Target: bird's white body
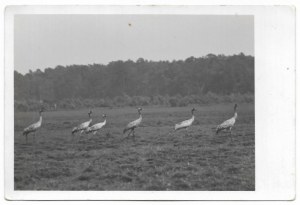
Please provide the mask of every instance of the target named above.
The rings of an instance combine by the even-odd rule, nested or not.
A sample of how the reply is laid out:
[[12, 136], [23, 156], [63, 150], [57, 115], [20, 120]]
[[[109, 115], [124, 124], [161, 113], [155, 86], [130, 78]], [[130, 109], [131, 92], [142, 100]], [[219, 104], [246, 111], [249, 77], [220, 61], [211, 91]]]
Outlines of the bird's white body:
[[124, 134], [129, 130], [131, 130], [131, 132], [127, 135], [129, 135], [132, 131], [134, 136], [134, 129], [136, 128], [141, 124], [142, 120], [142, 116], [141, 111], [143, 109], [139, 108], [138, 110], [139, 116], [139, 118], [129, 123], [128, 124], [123, 131], [123, 135]]
[[86, 129], [86, 133], [90, 133], [93, 132], [94, 136], [96, 134], [98, 130], [99, 130], [103, 127], [104, 127], [106, 123], [106, 118], [104, 121], [99, 123], [95, 124], [94, 125], [87, 128]]
[[41, 110], [39, 112], [39, 120], [35, 123], [34, 123], [27, 127], [23, 130], [23, 136], [27, 137], [26, 138], [26, 144], [28, 140], [28, 134], [33, 133], [34, 133], [34, 141], [35, 139], [36, 131], [41, 127], [42, 123], [42, 113], [44, 110], [42, 107]]
[[229, 130], [227, 129], [231, 130], [234, 125], [236, 121], [237, 115], [235, 115], [235, 116], [225, 121], [219, 125], [217, 126], [217, 130], [218, 132], [222, 130]]
[[142, 120], [142, 116], [140, 114], [139, 118], [129, 123], [126, 127], [128, 129], [136, 128], [137, 127], [141, 124]]
[[39, 121], [33, 124], [32, 124], [26, 128], [24, 129], [23, 133], [24, 135], [28, 135], [30, 133], [35, 132], [41, 127], [42, 123], [42, 116], [40, 113], [40, 116]]
[[177, 130], [187, 128], [191, 126], [194, 121], [195, 118], [193, 114], [192, 118], [189, 119], [175, 125], [175, 130]]
[[90, 125], [92, 121], [92, 118], [90, 118], [90, 120], [80, 124], [79, 126], [73, 128], [72, 133], [79, 132], [80, 130], [82, 134]]
[[176, 124], [175, 123], [174, 131], [182, 129], [186, 129], [192, 125], [195, 119], [194, 114], [195, 109], [194, 107], [191, 111], [192, 115], [193, 116], [189, 119]]
[[237, 116], [237, 112], [236, 109], [237, 105], [235, 105], [234, 112], [234, 116], [231, 118], [225, 121], [219, 125], [218, 125], [216, 129], [216, 133], [217, 133], [223, 130], [230, 130], [230, 132], [233, 126], [234, 126], [238, 115]]

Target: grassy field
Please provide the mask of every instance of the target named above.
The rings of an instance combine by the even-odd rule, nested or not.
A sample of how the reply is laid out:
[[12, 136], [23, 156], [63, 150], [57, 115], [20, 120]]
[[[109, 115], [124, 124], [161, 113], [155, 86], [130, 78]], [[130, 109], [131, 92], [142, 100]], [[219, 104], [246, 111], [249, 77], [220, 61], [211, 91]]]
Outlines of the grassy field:
[[232, 133], [232, 142], [228, 133], [222, 133], [216, 136], [214, 133], [216, 125], [233, 116], [233, 104], [196, 107], [194, 124], [187, 132], [182, 130], [172, 134], [167, 134], [172, 130], [175, 123], [190, 118], [190, 107], [173, 108], [143, 107], [143, 121], [141, 127], [136, 130], [136, 136], [125, 138], [121, 132], [129, 121], [135, 120], [138, 116], [135, 108], [93, 109], [93, 124], [102, 120], [102, 114], [106, 112], [108, 125], [96, 135], [71, 136], [71, 131], [73, 127], [88, 119], [87, 110], [46, 112], [43, 115], [43, 123], [41, 129], [36, 133], [35, 142], [31, 135], [27, 145], [21, 131], [31, 123], [37, 121], [39, 113], [15, 113], [14, 177], [16, 190], [222, 190], [226, 191], [233, 190], [241, 191], [246, 190], [255, 190], [255, 149], [254, 104], [240, 104], [238, 111], [239, 116]]

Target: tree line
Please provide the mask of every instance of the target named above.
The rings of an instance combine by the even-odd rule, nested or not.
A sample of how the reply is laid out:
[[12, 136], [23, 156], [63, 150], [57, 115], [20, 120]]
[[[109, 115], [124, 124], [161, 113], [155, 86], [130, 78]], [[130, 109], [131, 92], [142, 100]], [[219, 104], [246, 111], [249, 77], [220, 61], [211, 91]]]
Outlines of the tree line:
[[106, 65], [98, 64], [80, 65], [58, 66], [54, 68], [47, 68], [42, 72], [39, 68], [35, 72], [30, 71], [24, 75], [16, 71], [14, 73], [14, 93], [15, 101], [38, 101], [42, 100], [51, 103], [57, 103], [71, 99], [110, 100], [121, 97], [126, 98], [133, 98], [137, 96], [147, 97], [151, 99], [156, 96], [180, 97], [193, 96], [217, 95], [222, 96], [237, 94], [254, 95], [254, 57], [241, 54], [228, 56], [209, 54], [200, 58], [190, 57], [184, 60], [162, 61], [149, 61], [141, 58], [136, 61], [129, 60], [125, 61], [113, 61]]

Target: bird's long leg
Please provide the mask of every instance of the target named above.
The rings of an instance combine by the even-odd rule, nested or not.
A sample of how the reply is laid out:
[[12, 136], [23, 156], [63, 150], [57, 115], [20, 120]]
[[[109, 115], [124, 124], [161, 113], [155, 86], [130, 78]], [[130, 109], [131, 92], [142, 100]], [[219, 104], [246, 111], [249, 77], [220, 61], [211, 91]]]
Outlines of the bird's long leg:
[[86, 133], [88, 132], [85, 132], [87, 140], [88, 139], [89, 139], [93, 137], [94, 136], [90, 136], [94, 134], [90, 132]]
[[76, 133], [75, 131], [72, 135], [72, 141], [76, 143], [77, 141]]
[[85, 130], [81, 130], [79, 138], [79, 142], [82, 138], [82, 135], [84, 131]]
[[232, 130], [231, 132], [232, 127], [229, 128], [230, 132], [230, 134], [231, 144], [233, 142], [232, 137]]
[[[36, 143], [35, 138], [36, 132], [34, 132], [33, 138], [34, 146], [33, 144], [34, 148], [33, 150], [34, 154], [34, 158], [36, 162], [37, 160], [36, 147]], [[34, 166], [37, 171], [37, 163], [35, 163]]]
[[219, 131], [217, 128], [215, 132], [214, 131], [214, 136], [217, 136]]
[[26, 139], [26, 144], [28, 144], [28, 138], [27, 134], [25, 135]]
[[133, 136], [132, 134], [134, 142], [136, 141], [135, 134], [135, 129], [133, 129]]
[[77, 137], [77, 143], [80, 141], [81, 137], [80, 132]]
[[128, 137], [129, 137], [133, 130], [134, 129], [130, 129], [130, 131], [127, 136]]
[[186, 132], [186, 136], [189, 136], [188, 128], [189, 127], [185, 128]]
[[76, 133], [72, 133], [70, 138], [70, 142], [72, 142], [74, 140], [75, 134]]

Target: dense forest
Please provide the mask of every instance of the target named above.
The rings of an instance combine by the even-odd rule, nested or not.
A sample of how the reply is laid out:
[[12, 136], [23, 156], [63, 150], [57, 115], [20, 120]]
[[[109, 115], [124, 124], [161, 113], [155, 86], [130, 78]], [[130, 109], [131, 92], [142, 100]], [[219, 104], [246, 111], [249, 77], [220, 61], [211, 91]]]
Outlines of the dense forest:
[[254, 57], [241, 54], [229, 56], [209, 54], [203, 57], [196, 58], [190, 57], [184, 60], [162, 61], [150, 61], [140, 58], [135, 62], [131, 60], [123, 61], [114, 61], [105, 66], [101, 64], [58, 66], [54, 68], [46, 68], [43, 72], [39, 69], [33, 72], [23, 75], [15, 71], [14, 76], [14, 85], [15, 109], [24, 111], [35, 109], [37, 102], [44, 102], [48, 107], [57, 104], [58, 108], [73, 108], [91, 106], [135, 106], [139, 104], [144, 105], [160, 105], [183, 106], [192, 103], [203, 103], [215, 100], [235, 101], [236, 96], [240, 96], [239, 100], [253, 101], [254, 89]]

